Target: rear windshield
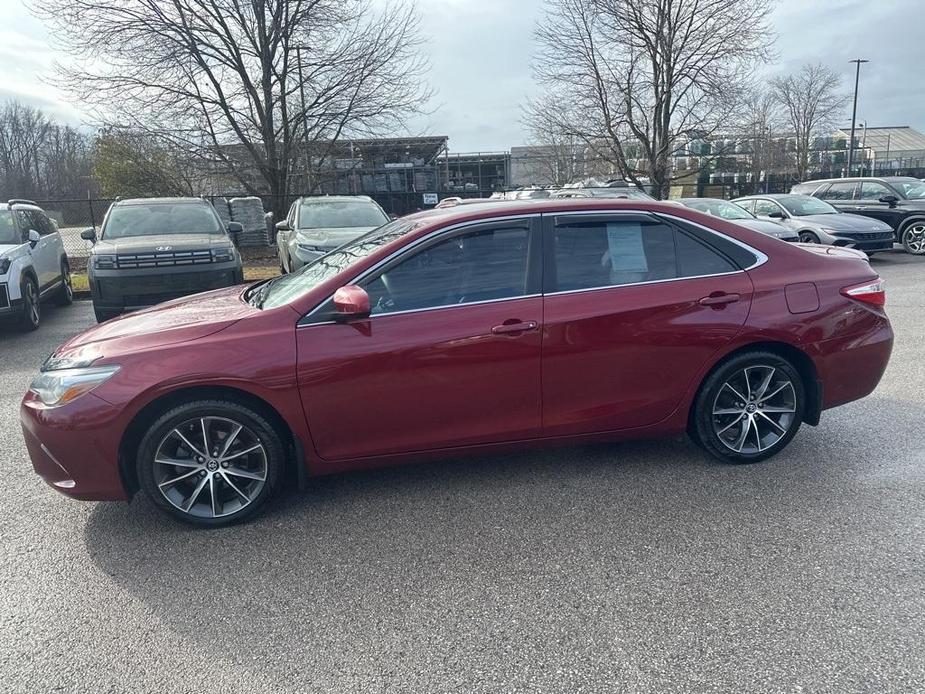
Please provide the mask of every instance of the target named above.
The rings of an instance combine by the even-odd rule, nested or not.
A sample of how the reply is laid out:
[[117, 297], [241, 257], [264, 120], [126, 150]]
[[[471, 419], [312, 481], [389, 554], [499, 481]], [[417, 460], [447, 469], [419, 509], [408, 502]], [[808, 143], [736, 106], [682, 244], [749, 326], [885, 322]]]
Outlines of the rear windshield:
[[378, 206], [370, 202], [358, 201], [315, 201], [300, 205], [298, 228], [303, 229], [377, 227], [390, 221]]
[[151, 205], [137, 205], [117, 206], [110, 210], [101, 237], [110, 239], [154, 235], [195, 234], [223, 234], [224, 230], [216, 214], [208, 206], [197, 204], [153, 204]]
[[716, 199], [708, 199], [690, 199], [683, 201], [684, 205], [692, 209], [703, 212], [707, 214], [727, 220], [744, 220], [753, 219], [754, 217], [741, 207], [733, 203], [724, 200]]
[[22, 240], [21, 235], [17, 228], [12, 212], [9, 210], [4, 210], [0, 212], [0, 245], [13, 244], [21, 244]]

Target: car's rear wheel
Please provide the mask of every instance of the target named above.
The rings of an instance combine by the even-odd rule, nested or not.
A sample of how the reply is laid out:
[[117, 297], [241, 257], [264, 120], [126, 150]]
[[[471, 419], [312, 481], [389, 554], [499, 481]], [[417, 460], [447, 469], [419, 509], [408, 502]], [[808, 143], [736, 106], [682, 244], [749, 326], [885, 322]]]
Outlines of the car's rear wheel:
[[696, 400], [693, 421], [696, 428], [695, 440], [710, 453], [724, 462], [740, 464], [758, 462], [778, 453], [790, 442], [802, 423], [805, 406], [804, 386], [799, 373], [792, 364], [777, 354], [766, 352], [752, 352], [737, 356], [719, 367], [707, 378]]
[[921, 255], [925, 254], [925, 222], [915, 222], [908, 226], [904, 231], [902, 237], [902, 243], [904, 248], [907, 253], [915, 255]]
[[249, 407], [232, 401], [216, 400], [197, 400], [172, 409], [157, 419], [144, 436], [138, 450], [137, 472], [140, 485], [148, 497], [159, 509], [185, 522], [202, 526], [222, 526], [241, 521], [259, 512], [276, 490], [282, 477], [285, 460], [284, 448], [278, 433], [263, 415]]
[[800, 231], [799, 234], [800, 242], [804, 243], [819, 244], [820, 240], [818, 236], [814, 233], [809, 231]]
[[40, 297], [36, 281], [31, 276], [25, 276], [21, 283], [22, 309], [22, 313], [20, 317], [20, 325], [23, 330], [28, 331], [36, 330], [40, 326], [41, 318], [41, 308]]
[[58, 291], [55, 299], [57, 306], [70, 306], [73, 302], [73, 286], [68, 260], [62, 260], [61, 265], [62, 286]]

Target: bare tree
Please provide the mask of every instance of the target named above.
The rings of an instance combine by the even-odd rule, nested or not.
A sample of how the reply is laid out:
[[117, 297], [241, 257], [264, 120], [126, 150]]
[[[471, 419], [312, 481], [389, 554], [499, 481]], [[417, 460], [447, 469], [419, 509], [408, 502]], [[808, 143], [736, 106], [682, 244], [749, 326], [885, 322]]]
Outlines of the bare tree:
[[783, 104], [786, 120], [795, 138], [795, 166], [797, 180], [804, 181], [809, 171], [813, 137], [828, 134], [843, 114], [848, 101], [847, 95], [840, 93], [841, 78], [836, 72], [821, 64], [805, 64], [797, 74], [776, 78], [771, 82], [775, 97]]
[[40, 110], [16, 101], [8, 101], [0, 110], [0, 190], [6, 196], [45, 199], [53, 197], [73, 197], [84, 194], [88, 187], [92, 155], [88, 136], [71, 127], [57, 124]]
[[780, 170], [785, 163], [784, 136], [785, 119], [776, 90], [759, 86], [755, 86], [745, 94], [741, 102], [739, 121], [736, 128], [738, 140], [744, 143], [749, 153], [749, 168], [756, 193], [763, 174], [767, 185], [770, 172]]
[[99, 132], [96, 137], [93, 174], [103, 197], [113, 198], [118, 196], [131, 197], [187, 196], [198, 193], [196, 167], [188, 159], [185, 151], [172, 148], [159, 138], [152, 137], [148, 133], [109, 127]]
[[533, 62], [536, 77], [552, 100], [569, 104], [571, 131], [612, 161], [625, 176], [637, 183], [646, 175], [656, 197], [666, 197], [672, 176], [671, 156], [689, 140], [707, 137], [727, 125], [756, 62], [769, 57], [772, 35], [767, 21], [773, 0], [547, 0], [547, 17], [536, 32], [541, 47]]
[[292, 187], [292, 176], [301, 176], [300, 192], [312, 192], [315, 171], [323, 166], [332, 142], [347, 136], [367, 136], [403, 127], [406, 117], [420, 109], [431, 94], [422, 81], [428, 65], [419, 52], [418, 15], [413, 6], [401, 0], [374, 7], [372, 0], [267, 0], [243, 3], [225, 0], [45, 0], [33, 10], [46, 20], [58, 42], [73, 58], [60, 69], [61, 83], [100, 123], [114, 123], [158, 136], [232, 174], [245, 191], [275, 195], [279, 206]]

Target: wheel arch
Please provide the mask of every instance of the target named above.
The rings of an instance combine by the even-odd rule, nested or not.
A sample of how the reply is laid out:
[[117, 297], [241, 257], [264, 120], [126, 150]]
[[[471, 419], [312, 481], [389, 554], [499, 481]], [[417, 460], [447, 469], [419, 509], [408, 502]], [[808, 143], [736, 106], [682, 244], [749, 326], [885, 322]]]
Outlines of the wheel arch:
[[816, 426], [820, 420], [822, 408], [822, 388], [816, 366], [812, 359], [806, 352], [791, 344], [779, 341], [756, 341], [738, 347], [721, 356], [703, 376], [690, 402], [688, 413], [688, 431], [692, 430], [695, 406], [702, 390], [710, 376], [730, 360], [750, 352], [769, 352], [784, 358], [796, 368], [802, 380], [807, 400], [803, 421], [809, 425]]
[[165, 393], [143, 406], [133, 417], [124, 431], [118, 449], [118, 467], [123, 486], [130, 497], [140, 489], [135, 463], [138, 448], [148, 425], [162, 414], [175, 407], [191, 400], [210, 399], [230, 400], [239, 404], [250, 407], [267, 418], [279, 435], [286, 451], [286, 475], [297, 483], [300, 488], [304, 488], [307, 475], [304, 446], [284, 418], [274, 406], [264, 399], [245, 390], [229, 386], [187, 386]]
[[925, 214], [918, 213], [910, 216], [902, 220], [896, 232], [897, 239], [901, 242], [902, 236], [909, 226], [917, 222], [925, 223]]

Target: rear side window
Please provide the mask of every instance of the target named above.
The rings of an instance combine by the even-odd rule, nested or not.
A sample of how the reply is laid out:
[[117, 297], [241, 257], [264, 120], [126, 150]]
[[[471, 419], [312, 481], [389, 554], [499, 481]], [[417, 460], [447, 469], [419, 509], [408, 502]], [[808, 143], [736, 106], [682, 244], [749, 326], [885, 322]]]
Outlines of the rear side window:
[[714, 274], [738, 270], [730, 260], [708, 246], [665, 223], [643, 220], [602, 220], [571, 223], [555, 227], [553, 234], [555, 273], [555, 285], [551, 291], [571, 291]]
[[832, 184], [817, 197], [826, 200], [849, 200], [853, 199], [855, 190], [858, 185], [854, 182], [841, 182]]

